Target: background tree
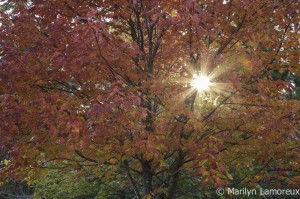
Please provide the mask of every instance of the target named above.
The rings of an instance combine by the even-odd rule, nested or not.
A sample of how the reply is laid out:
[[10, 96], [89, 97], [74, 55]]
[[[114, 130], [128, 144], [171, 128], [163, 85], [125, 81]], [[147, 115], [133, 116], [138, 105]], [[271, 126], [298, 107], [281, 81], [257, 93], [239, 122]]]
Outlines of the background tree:
[[[281, 72], [287, 69], [294, 74], [299, 74], [299, 26], [299, 4], [297, 0], [283, 1], [159, 1], [155, 0], [81, 1], [70, 0], [52, 1], [37, 1], [9, 1], [13, 8], [10, 12], [1, 12], [1, 50], [3, 55], [0, 60], [1, 78], [1, 117], [0, 131], [2, 144], [9, 149], [10, 164], [2, 171], [4, 177], [17, 175], [30, 181], [45, 173], [53, 161], [61, 169], [67, 168], [93, 174], [96, 178], [114, 180], [119, 176], [127, 177], [121, 183], [130, 188], [136, 198], [177, 198], [187, 193], [179, 189], [179, 183], [186, 179], [193, 179], [199, 182], [193, 184], [204, 193], [219, 186], [232, 186], [243, 183], [253, 187], [263, 181], [275, 186], [299, 186], [299, 176], [299, 101], [286, 100], [281, 91], [289, 86], [288, 82], [272, 79], [271, 74], [274, 70]], [[211, 83], [209, 90], [203, 91], [191, 87], [193, 76], [198, 73], [209, 75]]]

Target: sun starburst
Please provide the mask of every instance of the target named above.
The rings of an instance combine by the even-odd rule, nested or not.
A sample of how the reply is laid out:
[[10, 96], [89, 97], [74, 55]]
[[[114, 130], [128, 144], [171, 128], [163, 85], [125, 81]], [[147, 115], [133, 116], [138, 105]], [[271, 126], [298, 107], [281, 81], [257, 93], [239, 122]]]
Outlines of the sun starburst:
[[191, 86], [195, 89], [196, 89], [201, 92], [206, 91], [209, 89], [212, 84], [210, 79], [209, 77], [202, 74], [199, 75], [195, 74], [194, 74], [191, 82]]
[[192, 109], [194, 109], [197, 107], [198, 110], [202, 109], [201, 107], [206, 106], [204, 107], [218, 104], [219, 99], [222, 99], [222, 96], [227, 96], [230, 92], [232, 84], [230, 83], [223, 82], [225, 78], [224, 76], [225, 68], [218, 66], [211, 70], [206, 67], [205, 68], [206, 64], [202, 64], [202, 67], [196, 68], [187, 65], [184, 67], [184, 71], [183, 75], [179, 77], [175, 80], [177, 84], [185, 85], [186, 89], [179, 93], [180, 97], [176, 103], [180, 105], [180, 102], [191, 105]]

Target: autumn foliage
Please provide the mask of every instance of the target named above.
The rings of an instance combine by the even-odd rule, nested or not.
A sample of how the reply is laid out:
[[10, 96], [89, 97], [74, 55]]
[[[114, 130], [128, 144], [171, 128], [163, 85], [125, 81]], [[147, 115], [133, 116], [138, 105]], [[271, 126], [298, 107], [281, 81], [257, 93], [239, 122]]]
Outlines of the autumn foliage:
[[[132, 0], [96, 1], [92, 0], [26, 1], [13, 0], [8, 2], [10, 9], [1, 10], [0, 57], [0, 147], [5, 153], [6, 164], [0, 167], [3, 180], [13, 176], [28, 180], [37, 178], [53, 167], [64, 169], [75, 169], [81, 177], [88, 174], [98, 178], [110, 180], [121, 179], [121, 186], [126, 187], [138, 198], [148, 197], [175, 198], [186, 194], [180, 187], [180, 181], [196, 179], [194, 190], [208, 191], [218, 187], [233, 186], [243, 183], [253, 187], [263, 182], [275, 187], [294, 187], [300, 184], [299, 133], [300, 101], [284, 99], [284, 91], [293, 88], [290, 82], [272, 79], [272, 72], [287, 70], [294, 74], [299, 74], [299, 2], [295, 0], [284, 1], [268, 0], [209, 1], [201, 0]], [[194, 90], [190, 85], [193, 74], [205, 69], [207, 73], [217, 73], [211, 81], [216, 83], [216, 89], [205, 92]]]

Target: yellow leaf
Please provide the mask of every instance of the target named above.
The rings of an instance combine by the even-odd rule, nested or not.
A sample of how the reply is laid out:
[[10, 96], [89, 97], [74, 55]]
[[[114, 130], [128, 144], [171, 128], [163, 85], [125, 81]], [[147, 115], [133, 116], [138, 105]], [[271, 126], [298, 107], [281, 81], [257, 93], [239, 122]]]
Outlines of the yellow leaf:
[[145, 199], [151, 199], [152, 198], [150, 194], [146, 195], [142, 198]]
[[233, 178], [231, 174], [227, 173], [227, 177], [231, 180], [233, 180]]
[[109, 162], [112, 164], [114, 164], [118, 161], [114, 158], [112, 158], [112, 160], [111, 158]]
[[10, 160], [5, 159], [4, 161], [4, 165], [7, 166], [8, 166], [8, 165], [10, 162]]

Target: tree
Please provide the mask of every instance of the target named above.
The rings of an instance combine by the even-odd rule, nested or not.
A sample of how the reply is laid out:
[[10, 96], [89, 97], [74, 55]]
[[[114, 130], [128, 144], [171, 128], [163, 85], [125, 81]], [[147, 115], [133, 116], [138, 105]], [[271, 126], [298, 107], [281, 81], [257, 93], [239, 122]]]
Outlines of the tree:
[[[253, 187], [265, 180], [273, 186], [297, 186], [299, 182], [299, 109], [299, 101], [285, 99], [281, 91], [289, 86], [288, 82], [272, 79], [271, 74], [274, 70], [282, 71], [286, 69], [299, 75], [298, 42], [299, 3], [295, 0], [285, 1], [231, 1], [172, 1], [143, 0], [87, 1], [64, 0], [58, 1], [11, 1], [10, 3], [13, 10], [1, 12], [1, 50], [3, 55], [0, 60], [1, 78], [0, 91], [1, 95], [0, 132], [2, 144], [9, 149], [10, 164], [2, 171], [4, 177], [15, 175], [28, 180], [36, 178], [52, 167], [52, 162], [60, 169], [87, 170], [98, 178], [114, 180], [117, 176], [126, 176], [126, 180], [121, 180], [122, 186], [130, 187], [136, 198], [177, 198], [187, 193], [176, 188], [182, 180], [193, 179], [199, 182], [193, 184], [204, 193], [221, 186], [232, 186], [243, 183]], [[208, 91], [198, 90], [191, 83], [195, 74], [208, 75], [211, 79]]]

